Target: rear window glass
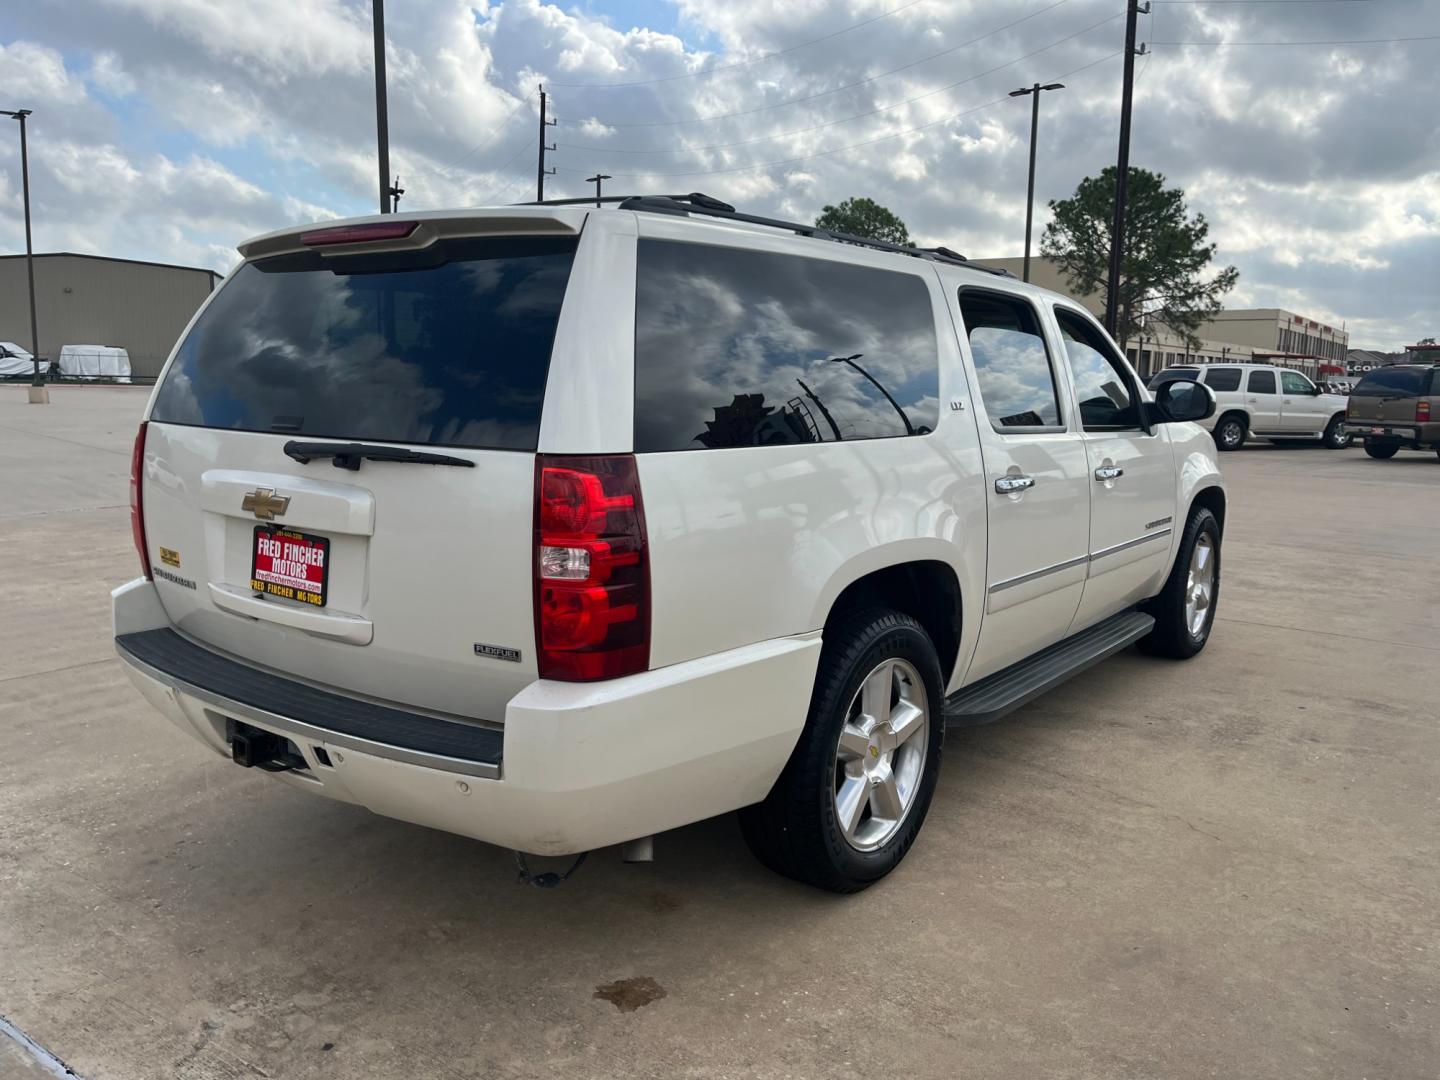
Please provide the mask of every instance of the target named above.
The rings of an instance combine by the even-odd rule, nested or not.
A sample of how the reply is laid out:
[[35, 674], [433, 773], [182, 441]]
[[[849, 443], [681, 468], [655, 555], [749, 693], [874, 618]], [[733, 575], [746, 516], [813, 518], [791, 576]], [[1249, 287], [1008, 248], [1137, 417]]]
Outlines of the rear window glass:
[[638, 252], [635, 383], [635, 451], [650, 452], [861, 440], [929, 433], [938, 420], [938, 350], [930, 293], [922, 277], [801, 256], [656, 240], [640, 240]]
[[1360, 397], [1371, 396], [1391, 396], [1395, 395], [1416, 396], [1420, 395], [1429, 371], [1425, 369], [1393, 367], [1374, 370], [1365, 374], [1352, 391], [1352, 396]]
[[1205, 374], [1205, 384], [1213, 390], [1218, 391], [1233, 391], [1238, 390], [1240, 385], [1241, 369], [1237, 368], [1210, 368]]
[[189, 333], [157, 394], [151, 419], [168, 423], [292, 435], [477, 448], [532, 450], [536, 447], [546, 378], [559, 312], [577, 243], [575, 238], [515, 237], [445, 241], [423, 251], [328, 257], [312, 250], [244, 264], [235, 272]]

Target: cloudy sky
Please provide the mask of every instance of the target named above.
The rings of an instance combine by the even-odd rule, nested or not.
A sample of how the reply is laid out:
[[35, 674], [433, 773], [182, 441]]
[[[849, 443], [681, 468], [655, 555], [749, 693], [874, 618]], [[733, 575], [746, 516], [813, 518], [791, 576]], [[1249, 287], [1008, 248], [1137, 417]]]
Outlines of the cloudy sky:
[[[982, 257], [1020, 254], [1030, 106], [1005, 92], [1037, 80], [1068, 83], [1043, 101], [1036, 202], [1061, 196], [1114, 160], [1123, 32], [1123, 0], [730, 0], [589, 0], [557, 7], [534, 0], [387, 0], [392, 164], [407, 191], [402, 209], [504, 202], [533, 197], [538, 82], [552, 91], [556, 169], [546, 194], [583, 195], [595, 170], [614, 174], [609, 191], [705, 191], [755, 211], [810, 220], [824, 203], [868, 194], [900, 213], [918, 238]], [[31, 107], [31, 163], [37, 247], [230, 268], [239, 239], [289, 223], [372, 211], [376, 196], [370, 0], [27, 0], [0, 6], [0, 108]], [[1391, 348], [1440, 331], [1440, 123], [1434, 63], [1440, 52], [1440, 0], [1157, 0], [1139, 28], [1153, 51], [1140, 61], [1131, 163], [1164, 172], [1210, 220], [1221, 258], [1242, 272], [1229, 306], [1282, 306], [1350, 328], [1355, 347]], [[23, 250], [17, 138], [0, 138], [0, 251]]]

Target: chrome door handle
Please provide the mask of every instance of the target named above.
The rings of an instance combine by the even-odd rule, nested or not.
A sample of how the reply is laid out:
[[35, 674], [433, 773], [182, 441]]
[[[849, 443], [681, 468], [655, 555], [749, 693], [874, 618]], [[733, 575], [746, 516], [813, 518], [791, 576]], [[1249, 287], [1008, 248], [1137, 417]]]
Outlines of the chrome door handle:
[[1102, 466], [1095, 469], [1094, 474], [1095, 480], [1099, 482], [1106, 482], [1123, 476], [1124, 472], [1123, 468], [1116, 466]]
[[1036, 481], [1031, 477], [1023, 475], [1008, 475], [995, 480], [994, 486], [997, 493], [1007, 494], [1017, 492], [1032, 487]]

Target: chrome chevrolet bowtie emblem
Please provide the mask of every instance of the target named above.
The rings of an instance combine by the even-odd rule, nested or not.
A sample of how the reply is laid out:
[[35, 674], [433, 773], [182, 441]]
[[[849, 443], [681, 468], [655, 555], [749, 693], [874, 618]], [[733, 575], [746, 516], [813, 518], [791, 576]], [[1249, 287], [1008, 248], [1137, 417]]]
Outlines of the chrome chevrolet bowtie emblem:
[[252, 512], [257, 519], [269, 521], [284, 514], [290, 501], [289, 497], [277, 496], [273, 489], [259, 488], [244, 495], [241, 506], [242, 510]]

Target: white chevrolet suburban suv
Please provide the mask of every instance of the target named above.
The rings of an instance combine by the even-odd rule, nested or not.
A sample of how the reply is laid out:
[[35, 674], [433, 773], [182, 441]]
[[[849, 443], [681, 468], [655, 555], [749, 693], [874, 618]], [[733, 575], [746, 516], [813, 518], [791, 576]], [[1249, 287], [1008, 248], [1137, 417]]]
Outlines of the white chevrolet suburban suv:
[[1220, 451], [1238, 450], [1248, 440], [1266, 440], [1277, 443], [1295, 440], [1322, 442], [1328, 449], [1345, 449], [1352, 443], [1352, 434], [1345, 424], [1348, 398], [1320, 387], [1300, 372], [1268, 364], [1221, 364], [1169, 367], [1152, 376], [1149, 385], [1152, 391], [1169, 381], [1186, 380], [1202, 382], [1215, 394], [1216, 408], [1213, 417], [1206, 422]]
[[380, 217], [274, 232], [241, 245], [244, 260], [195, 316], [161, 374], [134, 445], [132, 523], [144, 575], [113, 592], [115, 645], [140, 693], [172, 722], [222, 755], [304, 790], [527, 853], [561, 857], [620, 842], [642, 853], [655, 833], [737, 809], [750, 847], [772, 869], [829, 890], [856, 891], [891, 871], [915, 839], [933, 796], [946, 726], [990, 722], [1126, 645], [1184, 658], [1204, 647], [1215, 615], [1226, 498], [1211, 439], [1195, 422], [1213, 411], [1213, 396], [1195, 382], [1170, 382], [1152, 397], [1081, 306], [940, 249], [903, 248], [751, 216], [699, 195], [631, 198], [600, 208], [545, 205]]

